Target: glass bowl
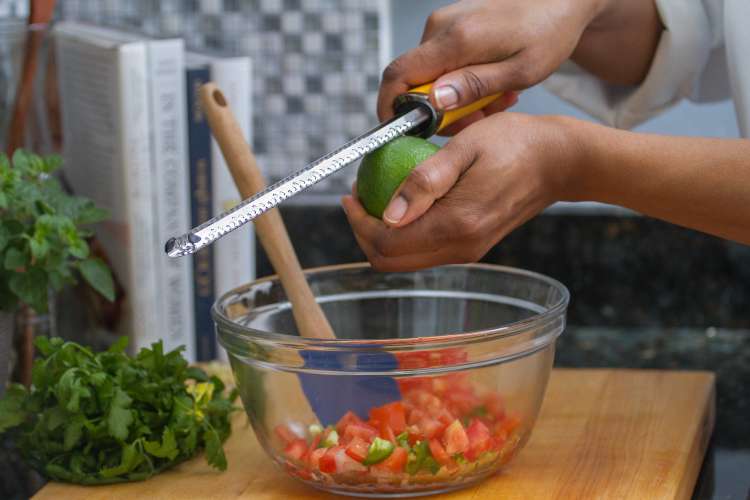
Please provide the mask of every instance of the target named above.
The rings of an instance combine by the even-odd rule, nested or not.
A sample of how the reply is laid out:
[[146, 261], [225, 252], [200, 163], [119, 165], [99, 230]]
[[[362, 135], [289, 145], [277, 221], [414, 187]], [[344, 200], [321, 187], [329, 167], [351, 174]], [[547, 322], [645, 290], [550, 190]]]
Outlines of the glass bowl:
[[[213, 314], [220, 343], [226, 348], [242, 401], [259, 442], [271, 458], [289, 474], [311, 486], [334, 493], [368, 497], [413, 496], [447, 491], [470, 485], [502, 469], [517, 455], [529, 438], [543, 398], [553, 363], [555, 341], [564, 329], [569, 293], [561, 283], [540, 274], [514, 268], [478, 264], [448, 266], [407, 273], [379, 273], [366, 264], [352, 264], [307, 270], [306, 278], [338, 337], [334, 341], [299, 337], [285, 292], [275, 276], [256, 281], [225, 294], [215, 303]], [[335, 406], [360, 408], [335, 422], [321, 422], [312, 402], [316, 395], [302, 389], [304, 378], [316, 377], [321, 392], [334, 392]], [[382, 385], [400, 390], [399, 398], [385, 405], [373, 404]], [[310, 353], [336, 358], [337, 363], [310, 364]], [[352, 390], [351, 380], [363, 381], [368, 390]], [[383, 355], [396, 362], [382, 364]]]

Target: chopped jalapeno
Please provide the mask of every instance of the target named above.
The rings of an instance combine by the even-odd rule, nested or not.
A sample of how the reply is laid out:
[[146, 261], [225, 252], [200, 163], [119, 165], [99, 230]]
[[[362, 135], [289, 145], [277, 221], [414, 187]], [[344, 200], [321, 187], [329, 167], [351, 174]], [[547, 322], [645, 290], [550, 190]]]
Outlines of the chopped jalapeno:
[[369, 447], [367, 456], [363, 462], [364, 465], [372, 465], [381, 462], [390, 456], [395, 447], [393, 443], [387, 440], [377, 437], [376, 437]]
[[339, 441], [339, 436], [336, 430], [331, 430], [325, 438], [321, 442], [321, 446], [327, 448], [337, 445]]

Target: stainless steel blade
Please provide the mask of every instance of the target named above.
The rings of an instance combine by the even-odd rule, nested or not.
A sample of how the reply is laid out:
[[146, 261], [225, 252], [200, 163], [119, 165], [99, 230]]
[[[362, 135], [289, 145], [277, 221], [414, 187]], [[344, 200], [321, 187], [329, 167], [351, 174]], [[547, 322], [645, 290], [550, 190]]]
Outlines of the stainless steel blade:
[[337, 150], [319, 159], [293, 174], [281, 180], [222, 214], [211, 219], [181, 236], [169, 239], [165, 246], [165, 252], [171, 257], [178, 257], [191, 254], [210, 244], [276, 206], [288, 198], [311, 186], [392, 140], [410, 131], [432, 118], [430, 112], [422, 107], [418, 107], [385, 123], [356, 138]]

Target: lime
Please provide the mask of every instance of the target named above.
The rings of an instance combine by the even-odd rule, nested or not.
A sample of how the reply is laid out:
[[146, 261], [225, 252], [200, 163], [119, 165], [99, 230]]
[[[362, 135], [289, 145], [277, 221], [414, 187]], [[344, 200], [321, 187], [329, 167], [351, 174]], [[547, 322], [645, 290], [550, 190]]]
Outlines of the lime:
[[381, 219], [385, 209], [399, 186], [415, 167], [437, 151], [440, 147], [429, 141], [418, 137], [402, 136], [388, 143], [364, 157], [359, 167], [357, 175], [357, 193], [360, 201], [368, 213]]

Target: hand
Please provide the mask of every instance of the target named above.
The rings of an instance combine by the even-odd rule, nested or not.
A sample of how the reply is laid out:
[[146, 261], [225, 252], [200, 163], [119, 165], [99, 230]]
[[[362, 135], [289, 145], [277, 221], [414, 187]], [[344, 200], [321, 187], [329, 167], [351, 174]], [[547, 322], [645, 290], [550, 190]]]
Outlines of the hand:
[[[392, 105], [396, 96], [419, 84], [435, 81], [430, 101], [439, 109], [451, 109], [466, 105], [482, 97], [502, 91], [518, 91], [539, 83], [559, 67], [574, 51], [584, 30], [603, 10], [605, 0], [538, 0], [533, 2], [514, 0], [464, 0], [432, 12], [427, 21], [420, 45], [396, 59], [384, 70], [378, 102], [378, 114], [382, 120], [392, 116]], [[472, 123], [507, 106], [507, 102], [501, 101], [469, 116], [446, 130], [448, 135], [455, 133]]]
[[509, 113], [500, 113], [468, 127], [449, 141], [443, 148], [414, 169], [398, 190], [385, 212], [384, 222], [367, 214], [354, 195], [344, 197], [342, 203], [357, 240], [373, 267], [382, 271], [406, 271], [446, 264], [476, 261], [507, 234], [557, 200], [566, 199], [571, 175], [578, 164], [582, 149], [571, 131], [576, 120], [552, 117], [538, 117]]

